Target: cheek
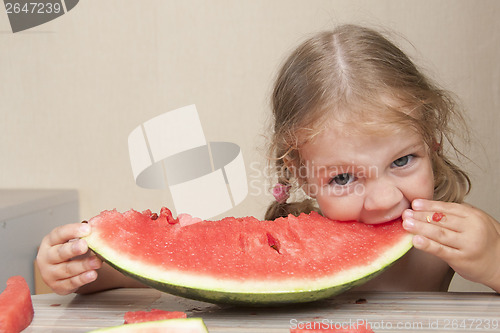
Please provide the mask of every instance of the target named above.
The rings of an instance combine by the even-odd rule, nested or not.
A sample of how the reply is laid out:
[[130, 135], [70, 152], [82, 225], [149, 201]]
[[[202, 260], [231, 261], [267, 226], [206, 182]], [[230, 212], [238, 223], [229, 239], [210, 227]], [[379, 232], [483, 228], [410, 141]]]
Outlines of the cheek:
[[432, 168], [429, 160], [428, 162], [416, 178], [413, 185], [411, 187], [411, 192], [409, 196], [408, 194], [408, 198], [411, 201], [418, 198], [425, 199], [432, 199], [434, 195], [434, 178]]
[[428, 168], [426, 178], [425, 176], [426, 182], [425, 184], [427, 199], [432, 199], [434, 196], [434, 173], [432, 167], [432, 165], [430, 159], [428, 161]]
[[427, 181], [427, 182], [424, 187], [427, 190], [423, 193], [422, 197], [425, 197], [425, 199], [433, 199], [434, 195], [434, 182], [431, 174], [431, 179]]
[[345, 221], [358, 220], [362, 205], [362, 200], [354, 197], [323, 197], [319, 196], [315, 199], [317, 199], [318, 204], [321, 211], [324, 216], [334, 220]]

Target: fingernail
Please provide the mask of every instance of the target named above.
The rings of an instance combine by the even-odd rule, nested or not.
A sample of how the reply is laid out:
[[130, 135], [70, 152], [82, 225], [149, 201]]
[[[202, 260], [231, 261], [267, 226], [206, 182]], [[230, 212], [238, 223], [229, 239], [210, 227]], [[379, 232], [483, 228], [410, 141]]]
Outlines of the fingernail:
[[86, 236], [89, 234], [90, 234], [91, 229], [89, 225], [85, 223], [82, 223], [79, 229], [80, 235], [81, 237]]
[[89, 282], [94, 281], [97, 277], [97, 273], [94, 271], [89, 271], [84, 274], [85, 278], [85, 280]]
[[412, 206], [414, 209], [418, 209], [422, 208], [423, 204], [422, 200], [417, 199], [412, 202]]
[[413, 228], [415, 224], [413, 220], [411, 219], [405, 219], [403, 222], [403, 227], [407, 229]]
[[402, 215], [403, 219], [412, 217], [414, 216], [413, 212], [414, 211], [410, 209], [406, 209], [403, 213]]
[[75, 253], [82, 253], [83, 251], [83, 245], [81, 240], [76, 240], [72, 242], [72, 248]]

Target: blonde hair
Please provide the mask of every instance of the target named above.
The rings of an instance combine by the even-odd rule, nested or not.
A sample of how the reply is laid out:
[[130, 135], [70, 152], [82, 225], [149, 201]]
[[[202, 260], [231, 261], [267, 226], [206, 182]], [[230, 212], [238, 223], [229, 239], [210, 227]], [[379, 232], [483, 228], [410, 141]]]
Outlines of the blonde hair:
[[[356, 25], [343, 25], [334, 30], [320, 33], [302, 43], [286, 60], [278, 73], [272, 94], [273, 134], [269, 148], [279, 183], [297, 186], [296, 176], [287, 166], [300, 164], [300, 147], [321, 132], [321, 124], [332, 117], [342, 123], [356, 123], [375, 132], [411, 128], [421, 135], [429, 149], [434, 175], [434, 200], [461, 202], [470, 189], [470, 178], [445, 155], [443, 146], [446, 142], [455, 154], [462, 155], [453, 142], [454, 133], [452, 125], [460, 126], [461, 135], [466, 133], [465, 122], [451, 94], [439, 88], [423, 75], [403, 51], [377, 31]], [[273, 202], [266, 212], [266, 219], [317, 210], [312, 199], [296, 203], [281, 203]], [[285, 159], [289, 160], [286, 167]]]

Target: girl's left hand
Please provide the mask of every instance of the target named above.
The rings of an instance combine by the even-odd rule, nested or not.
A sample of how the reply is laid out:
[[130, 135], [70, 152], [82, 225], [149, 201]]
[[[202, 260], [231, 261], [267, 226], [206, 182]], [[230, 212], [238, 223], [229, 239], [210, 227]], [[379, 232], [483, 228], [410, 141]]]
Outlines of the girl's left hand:
[[[449, 264], [456, 273], [469, 280], [481, 283], [500, 293], [500, 224], [493, 218], [484, 212], [468, 204], [463, 204], [417, 199], [412, 202], [412, 209], [406, 210], [403, 214], [403, 227], [409, 232], [414, 234], [413, 243], [416, 248], [437, 256]], [[439, 220], [439, 213], [443, 214], [441, 219]]]

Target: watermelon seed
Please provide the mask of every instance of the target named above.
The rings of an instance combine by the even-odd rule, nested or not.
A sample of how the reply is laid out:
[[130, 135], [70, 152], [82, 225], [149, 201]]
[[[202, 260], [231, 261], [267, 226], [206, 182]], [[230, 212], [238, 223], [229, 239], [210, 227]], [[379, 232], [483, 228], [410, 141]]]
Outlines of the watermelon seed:
[[269, 233], [267, 233], [267, 238], [269, 246], [279, 253], [280, 253], [280, 245], [277, 239], [274, 237]]
[[153, 220], [156, 220], [158, 217], [157, 213], [152, 213], [154, 214], [151, 214], [150, 218]]

